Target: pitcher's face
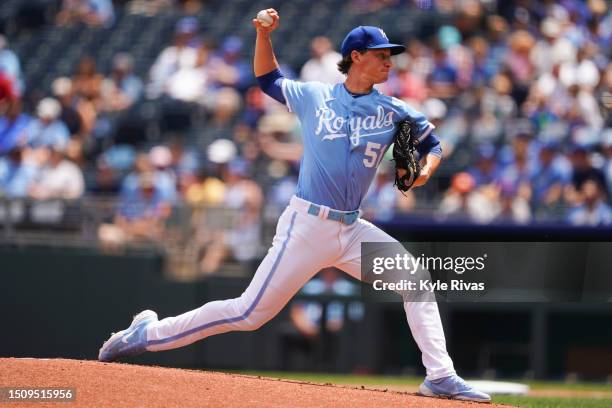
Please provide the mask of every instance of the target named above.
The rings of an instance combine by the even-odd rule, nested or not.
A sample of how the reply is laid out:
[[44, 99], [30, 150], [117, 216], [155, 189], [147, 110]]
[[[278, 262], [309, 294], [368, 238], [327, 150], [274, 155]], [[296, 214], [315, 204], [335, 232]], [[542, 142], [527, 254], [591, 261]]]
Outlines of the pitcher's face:
[[356, 64], [365, 77], [367, 77], [373, 84], [384, 83], [388, 78], [389, 72], [393, 65], [391, 59], [391, 53], [389, 49], [375, 49], [371, 50], [367, 50], [364, 54], [359, 54], [359, 62]]

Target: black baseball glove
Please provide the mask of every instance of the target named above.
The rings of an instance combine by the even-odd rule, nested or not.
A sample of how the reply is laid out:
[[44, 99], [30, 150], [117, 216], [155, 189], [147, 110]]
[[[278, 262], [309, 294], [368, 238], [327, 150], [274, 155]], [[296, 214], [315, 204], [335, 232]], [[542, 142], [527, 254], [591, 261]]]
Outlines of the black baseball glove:
[[[414, 124], [408, 120], [404, 120], [398, 123], [396, 132], [394, 136], [393, 159], [395, 162], [395, 181], [394, 185], [402, 192], [408, 191], [419, 177], [421, 170], [420, 164], [416, 157], [415, 138], [414, 133], [415, 131]], [[406, 173], [400, 176], [400, 169], [406, 170]]]

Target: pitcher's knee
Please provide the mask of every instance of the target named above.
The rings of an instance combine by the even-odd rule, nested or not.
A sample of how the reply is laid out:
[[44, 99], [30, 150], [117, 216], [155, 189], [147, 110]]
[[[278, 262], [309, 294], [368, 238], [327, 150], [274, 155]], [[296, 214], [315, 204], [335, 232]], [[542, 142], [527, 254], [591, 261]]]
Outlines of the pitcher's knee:
[[235, 320], [233, 324], [234, 330], [245, 331], [251, 331], [256, 330], [262, 326], [271, 319], [273, 318], [276, 313], [268, 307], [266, 308], [262, 308], [260, 303], [253, 308], [253, 300], [248, 298], [243, 294], [241, 297], [231, 300], [232, 304], [233, 314], [239, 318]]
[[252, 331], [258, 329], [270, 320], [274, 316], [267, 316], [259, 314], [254, 311], [251, 315], [247, 316], [242, 325], [241, 330], [246, 331]]

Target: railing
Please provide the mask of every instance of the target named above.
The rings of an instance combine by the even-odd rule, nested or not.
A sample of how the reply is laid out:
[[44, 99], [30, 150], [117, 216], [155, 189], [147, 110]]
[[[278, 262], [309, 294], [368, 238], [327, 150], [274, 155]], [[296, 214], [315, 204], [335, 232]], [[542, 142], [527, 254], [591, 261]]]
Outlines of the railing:
[[34, 244], [43, 243], [47, 245], [82, 245], [91, 244], [92, 220], [86, 215], [88, 214], [84, 209], [82, 200], [57, 200], [39, 201], [16, 199], [0, 199], [0, 242], [7, 244]]
[[[0, 199], [0, 245], [24, 246], [29, 245], [93, 248], [116, 254], [137, 251], [160, 251], [166, 256], [166, 268], [169, 275], [179, 279], [192, 279], [200, 275], [198, 266], [203, 246], [215, 240], [224, 241], [229, 234], [239, 235], [245, 228], [245, 214], [242, 210], [208, 206], [194, 207], [184, 204], [174, 206], [168, 218], [161, 222], [160, 236], [139, 236], [121, 233], [114, 221], [119, 202], [117, 198], [97, 198], [88, 197], [78, 200], [55, 200], [37, 201], [25, 199]], [[270, 229], [258, 227], [256, 236], [251, 232], [251, 245], [256, 245], [253, 251], [258, 258], [264, 249], [262, 245], [262, 233]], [[222, 270], [227, 274], [246, 274], [239, 262], [232, 262], [231, 255]], [[121, 239], [108, 242], [101, 231], [120, 232]]]
[[[191, 206], [184, 204], [174, 206], [169, 216], [161, 223], [156, 235], [122, 233], [114, 223], [118, 205], [118, 198], [86, 197], [75, 201], [57, 200], [39, 201], [15, 199], [0, 199], [0, 245], [24, 246], [28, 245], [91, 248], [117, 254], [138, 251], [157, 251], [164, 255], [168, 276], [182, 280], [195, 279], [214, 272], [202, 267], [203, 254], [211, 248], [216, 251], [225, 250], [219, 271], [227, 275], [248, 275], [253, 273], [257, 262], [265, 253], [273, 238], [277, 221], [283, 208], [267, 205], [260, 215], [249, 214], [241, 210], [209, 206]], [[572, 227], [566, 224], [556, 223], [535, 224], [522, 226], [505, 224], [479, 225], [436, 220], [434, 208], [423, 207], [403, 216], [396, 215], [392, 220], [379, 220], [379, 225], [393, 236], [402, 241], [425, 240], [459, 240], [500, 239], [534, 241], [583, 239], [608, 241], [612, 236], [612, 228]], [[236, 255], [232, 251], [243, 252]]]

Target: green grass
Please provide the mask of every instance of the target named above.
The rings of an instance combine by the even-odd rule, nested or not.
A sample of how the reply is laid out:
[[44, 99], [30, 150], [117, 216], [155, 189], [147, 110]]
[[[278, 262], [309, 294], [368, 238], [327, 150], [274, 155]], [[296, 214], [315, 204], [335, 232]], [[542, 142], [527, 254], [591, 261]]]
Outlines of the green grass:
[[[418, 385], [423, 381], [423, 377], [391, 376], [355, 375], [320, 373], [306, 373], [290, 372], [268, 371], [239, 371], [243, 374], [306, 381], [321, 383], [328, 383], [351, 385], [374, 385], [378, 386], [389, 385]], [[602, 383], [569, 383], [549, 381], [543, 381], [523, 380], [509, 380], [529, 385], [532, 390], [557, 390], [580, 391], [607, 392], [612, 392], [612, 386]]]
[[534, 397], [497, 396], [493, 398], [493, 402], [502, 404], [506, 404], [523, 408], [608, 408], [612, 406], [612, 400], [608, 399], [567, 398]]
[[[387, 386], [416, 386], [422, 382], [422, 377], [376, 376], [370, 376], [318, 373], [270, 372], [241, 371], [240, 373], [250, 375], [320, 383], [329, 383], [341, 385], [368, 386], [382, 387]], [[494, 396], [492, 402], [525, 408], [607, 408], [612, 407], [612, 399], [573, 398], [513, 396]], [[567, 384], [562, 382], [542, 381], [529, 381], [517, 380], [517, 382], [528, 384], [533, 390], [594, 391], [612, 392], [612, 387], [606, 384], [590, 383], [575, 383]]]
[[601, 383], [590, 383], [586, 382], [568, 383], [563, 382], [543, 381], [528, 381], [516, 380], [516, 382], [524, 383], [530, 385], [532, 390], [553, 389], [565, 390], [578, 391], [601, 391], [612, 392], [612, 385]]
[[300, 373], [294, 372], [260, 371], [241, 371], [242, 374], [294, 380], [321, 383], [329, 383], [345, 385], [383, 386], [386, 385], [418, 385], [422, 382], [422, 378], [414, 377], [384, 376], [371, 376], [319, 373]]

